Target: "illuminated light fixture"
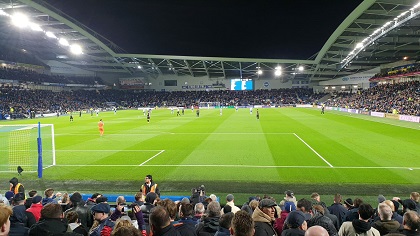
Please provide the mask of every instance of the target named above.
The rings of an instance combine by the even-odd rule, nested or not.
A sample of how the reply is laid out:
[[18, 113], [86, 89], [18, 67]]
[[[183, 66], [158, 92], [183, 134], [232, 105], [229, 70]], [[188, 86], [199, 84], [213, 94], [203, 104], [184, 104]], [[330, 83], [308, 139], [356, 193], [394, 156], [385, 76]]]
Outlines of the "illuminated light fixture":
[[65, 39], [64, 38], [60, 38], [59, 41], [60, 44], [64, 46], [69, 46], [69, 42]]
[[278, 70], [282, 70], [282, 67], [280, 66], [276, 66], [275, 69]]
[[258, 75], [262, 75], [263, 73], [264, 72], [260, 69], [258, 69], [257, 73]]
[[136, 67], [139, 69], [143, 68], [139, 65], [139, 66]]
[[337, 88], [334, 86], [330, 88], [335, 89]]
[[274, 74], [276, 75], [274, 76], [281, 76], [282, 72], [281, 70], [275, 70]]
[[70, 46], [70, 51], [74, 54], [79, 55], [83, 53], [81, 46], [77, 44], [74, 44]]
[[327, 91], [329, 87], [328, 86], [324, 88], [326, 89]]
[[304, 71], [304, 67], [303, 66], [299, 66], [298, 69], [300, 71]]
[[345, 86], [341, 86], [341, 89], [345, 89]]
[[27, 16], [20, 13], [15, 13], [17, 14], [12, 15], [11, 20], [12, 18], [12, 24], [20, 28], [23, 28], [29, 25], [29, 20]]
[[54, 33], [53, 33], [49, 31], [48, 31], [45, 33], [47, 37], [53, 38], [57, 38]]
[[406, 60], [410, 59], [406, 56], [402, 58], [404, 59], [402, 60]]
[[356, 44], [356, 49], [361, 48], [364, 46], [363, 43], [360, 43]]
[[33, 31], [43, 31], [41, 27], [37, 24], [33, 23], [29, 23], [30, 27]]
[[356, 85], [354, 85], [353, 88], [358, 88], [358, 86]]

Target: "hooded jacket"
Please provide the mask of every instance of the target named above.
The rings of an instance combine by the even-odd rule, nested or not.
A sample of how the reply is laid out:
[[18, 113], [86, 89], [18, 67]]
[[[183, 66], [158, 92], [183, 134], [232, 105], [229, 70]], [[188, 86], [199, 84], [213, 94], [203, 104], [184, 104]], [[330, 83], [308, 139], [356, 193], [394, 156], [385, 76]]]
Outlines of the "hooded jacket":
[[273, 223], [275, 219], [266, 214], [258, 207], [254, 210], [252, 217], [255, 223], [255, 236], [269, 236], [278, 235], [273, 227]]
[[339, 236], [380, 236], [380, 232], [376, 229], [372, 227], [369, 223], [358, 219], [356, 219], [351, 222], [348, 221], [343, 223], [338, 233]]

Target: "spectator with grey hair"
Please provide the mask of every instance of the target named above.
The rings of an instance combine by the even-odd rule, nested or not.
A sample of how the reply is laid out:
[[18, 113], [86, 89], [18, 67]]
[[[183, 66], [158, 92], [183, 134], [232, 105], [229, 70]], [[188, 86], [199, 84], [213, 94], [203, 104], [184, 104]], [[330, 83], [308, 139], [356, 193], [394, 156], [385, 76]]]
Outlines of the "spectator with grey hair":
[[197, 221], [198, 224], [201, 220], [204, 214], [205, 210], [204, 204], [202, 203], [197, 203], [196, 205], [195, 203], [194, 209], [194, 213], [193, 220]]
[[379, 234], [384, 235], [392, 232], [396, 232], [402, 227], [399, 222], [395, 221], [397, 220], [392, 220], [392, 214], [393, 216], [392, 210], [390, 206], [384, 203], [380, 203], [378, 206], [378, 214], [380, 218], [380, 220], [375, 221], [371, 226], [375, 228], [381, 233]]
[[197, 224], [196, 228], [196, 232], [198, 236], [211, 236], [215, 234], [218, 229], [219, 225], [220, 212], [221, 208], [219, 202], [215, 202], [213, 201], [208, 204], [205, 216], [199, 224]]

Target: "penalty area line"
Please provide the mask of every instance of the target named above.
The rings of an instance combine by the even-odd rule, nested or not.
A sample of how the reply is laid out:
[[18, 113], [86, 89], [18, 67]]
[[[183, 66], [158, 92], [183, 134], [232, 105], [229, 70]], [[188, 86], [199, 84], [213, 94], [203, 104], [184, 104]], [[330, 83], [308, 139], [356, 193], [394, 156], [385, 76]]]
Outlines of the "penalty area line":
[[317, 152], [308, 144], [301, 138], [295, 133], [292, 133], [302, 142], [311, 150], [320, 158], [328, 165], [331, 167], [335, 167], [332, 165], [324, 158]]
[[166, 150], [161, 150], [161, 151], [150, 158], [139, 165], [139, 166], [143, 166], [143, 165], [151, 160], [159, 155], [165, 151]]

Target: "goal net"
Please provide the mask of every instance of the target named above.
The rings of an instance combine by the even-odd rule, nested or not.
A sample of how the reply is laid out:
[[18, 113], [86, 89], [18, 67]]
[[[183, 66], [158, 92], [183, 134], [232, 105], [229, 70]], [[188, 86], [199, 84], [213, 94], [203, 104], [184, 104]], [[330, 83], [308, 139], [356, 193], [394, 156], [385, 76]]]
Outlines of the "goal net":
[[38, 176], [42, 175], [42, 169], [55, 165], [54, 125], [50, 124], [21, 124], [19, 125], [0, 125], [0, 153], [1, 159], [0, 168], [0, 172], [17, 172], [17, 167], [21, 166], [25, 172], [38, 172]]
[[207, 109], [205, 108], [209, 109], [220, 108], [220, 104], [221, 106], [220, 102], [200, 102], [199, 105], [200, 108]]

